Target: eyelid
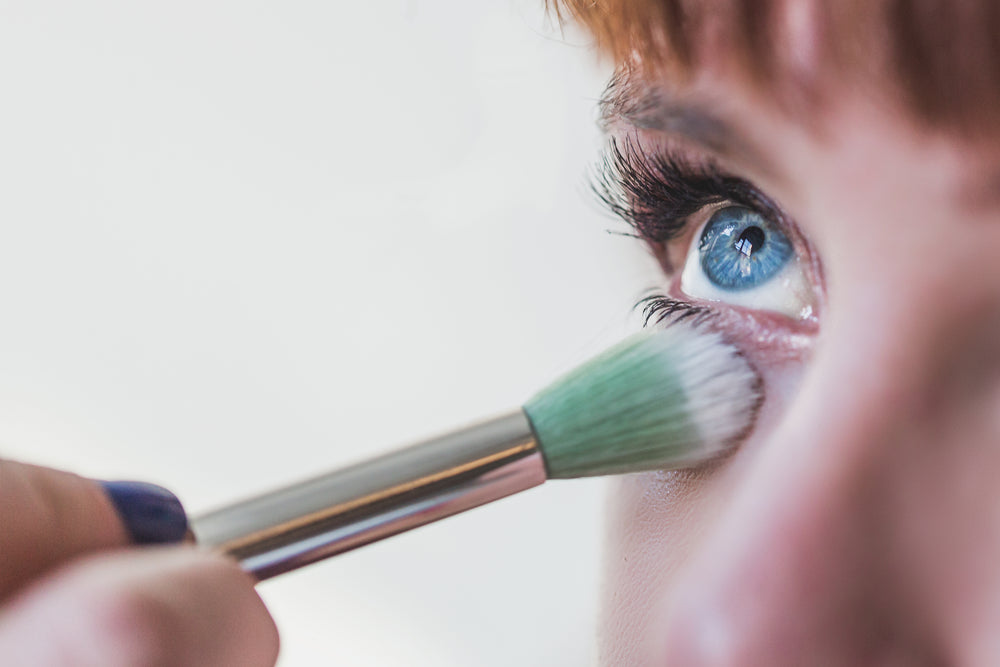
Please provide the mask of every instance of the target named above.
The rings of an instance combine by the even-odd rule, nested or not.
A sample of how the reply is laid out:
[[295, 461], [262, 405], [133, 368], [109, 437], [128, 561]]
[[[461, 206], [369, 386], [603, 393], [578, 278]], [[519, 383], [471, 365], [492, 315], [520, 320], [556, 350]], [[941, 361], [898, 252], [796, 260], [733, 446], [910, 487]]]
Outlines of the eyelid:
[[[749, 181], [732, 175], [710, 159], [699, 159], [688, 151], [657, 142], [655, 148], [645, 149], [636, 135], [629, 134], [620, 139], [611, 138], [592, 187], [598, 197], [609, 210], [631, 227], [634, 236], [646, 242], [654, 252], [668, 278], [668, 290], [638, 304], [646, 310], [647, 322], [652, 324], [668, 314], [672, 319], [678, 312], [709, 317], [713, 326], [771, 359], [798, 358], [810, 347], [818, 329], [819, 314], [823, 301], [822, 273], [818, 257], [808, 240], [781, 207]], [[758, 311], [732, 304], [691, 298], [680, 289], [680, 272], [696, 234], [713, 212], [730, 205], [745, 206], [770, 219], [787, 234], [815, 295], [813, 314], [798, 321], [780, 313]], [[657, 298], [659, 303], [654, 309], [647, 309]]]
[[710, 158], [699, 159], [691, 153], [669, 145], [657, 144], [654, 149], [646, 149], [636, 134], [629, 134], [622, 137], [611, 137], [596, 171], [592, 176], [591, 187], [603, 206], [632, 229], [634, 236], [653, 246], [667, 246], [688, 237], [714, 211], [729, 205], [745, 206], [772, 220], [787, 232], [813, 286], [821, 286], [821, 273], [814, 249], [794, 222], [777, 203], [749, 181], [729, 173]]
[[689, 227], [688, 218], [708, 206], [728, 203], [746, 206], [784, 225], [786, 221], [781, 209], [749, 181], [724, 172], [712, 159], [696, 161], [688, 155], [668, 146], [658, 147], [655, 152], [646, 150], [635, 137], [627, 135], [620, 140], [614, 136], [610, 140], [590, 185], [604, 207], [631, 227], [636, 236], [651, 243], [662, 243], [673, 240]]
[[693, 318], [708, 329], [722, 333], [729, 341], [751, 358], [761, 363], [774, 364], [790, 361], [799, 362], [808, 357], [819, 329], [817, 319], [793, 320], [783, 315], [767, 311], [755, 311], [733, 306], [693, 302], [681, 297], [674, 296], [672, 291], [648, 295], [636, 304], [636, 309], [641, 311], [645, 326], [665, 326], [679, 318]]

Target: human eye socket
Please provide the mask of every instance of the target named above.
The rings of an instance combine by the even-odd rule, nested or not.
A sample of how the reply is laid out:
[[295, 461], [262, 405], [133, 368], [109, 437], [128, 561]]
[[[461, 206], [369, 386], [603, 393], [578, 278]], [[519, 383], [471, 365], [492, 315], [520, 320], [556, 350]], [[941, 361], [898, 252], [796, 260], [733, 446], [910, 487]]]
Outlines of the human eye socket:
[[696, 164], [672, 150], [645, 151], [635, 141], [611, 139], [594, 187], [600, 199], [651, 248], [668, 280], [662, 293], [642, 301], [648, 318], [658, 319], [673, 314], [721, 313], [752, 319], [758, 329], [814, 330], [818, 313], [817, 264], [808, 243], [776, 205], [746, 180], [729, 176], [710, 163]]

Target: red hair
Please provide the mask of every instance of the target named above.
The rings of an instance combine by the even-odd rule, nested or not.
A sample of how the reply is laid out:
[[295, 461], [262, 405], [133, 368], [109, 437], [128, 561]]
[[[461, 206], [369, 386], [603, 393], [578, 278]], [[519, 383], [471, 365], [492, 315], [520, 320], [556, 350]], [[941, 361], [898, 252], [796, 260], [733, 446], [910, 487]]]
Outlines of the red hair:
[[[968, 133], [977, 130], [997, 131], [1000, 105], [1000, 3], [989, 0], [706, 0], [548, 0], [550, 8], [558, 18], [571, 18], [583, 24], [595, 38], [598, 48], [622, 64], [640, 63], [641, 71], [660, 70], [682, 80], [694, 73], [711, 51], [722, 45], [742, 72], [780, 97], [809, 97], [810, 82], [836, 77], [853, 85], [892, 87], [919, 119]], [[809, 18], [809, 47], [815, 53], [815, 65], [806, 78], [795, 66], [785, 38], [792, 12]]]

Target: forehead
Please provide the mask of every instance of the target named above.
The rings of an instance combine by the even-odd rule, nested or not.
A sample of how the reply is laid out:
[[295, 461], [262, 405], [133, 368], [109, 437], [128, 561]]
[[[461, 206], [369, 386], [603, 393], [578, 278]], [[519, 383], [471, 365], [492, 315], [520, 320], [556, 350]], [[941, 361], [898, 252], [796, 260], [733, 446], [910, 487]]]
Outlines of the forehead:
[[827, 97], [845, 89], [888, 99], [919, 122], [959, 135], [996, 134], [1000, 121], [1000, 3], [989, 0], [593, 0], [553, 0], [557, 15], [574, 17], [592, 32], [600, 49], [629, 71], [631, 80], [664, 81], [681, 88], [707, 69], [723, 70], [749, 84], [781, 108], [797, 113], [810, 105], [812, 111], [824, 108]]

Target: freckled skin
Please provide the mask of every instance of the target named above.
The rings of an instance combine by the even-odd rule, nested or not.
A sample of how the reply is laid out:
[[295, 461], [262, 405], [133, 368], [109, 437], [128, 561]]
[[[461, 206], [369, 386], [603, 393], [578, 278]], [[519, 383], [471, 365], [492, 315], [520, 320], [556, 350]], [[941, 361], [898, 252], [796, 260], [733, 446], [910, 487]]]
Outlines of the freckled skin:
[[[911, 122], [904, 106], [872, 102], [848, 86], [827, 97], [837, 103], [824, 116], [822, 137], [792, 121], [721, 67], [692, 83], [695, 93], [725, 100], [779, 169], [777, 175], [728, 166], [782, 204], [808, 238], [823, 265], [823, 302], [815, 332], [778, 331], [764, 346], [755, 346], [760, 330], [745, 334], [741, 345], [764, 375], [767, 399], [754, 434], [732, 457], [699, 471], [630, 476], [617, 482], [610, 503], [600, 655], [602, 665], [1000, 665], [1000, 206], [968, 196], [971, 181], [995, 171], [1000, 154], [993, 139], [971, 146]], [[731, 322], [738, 340], [742, 319]]]

